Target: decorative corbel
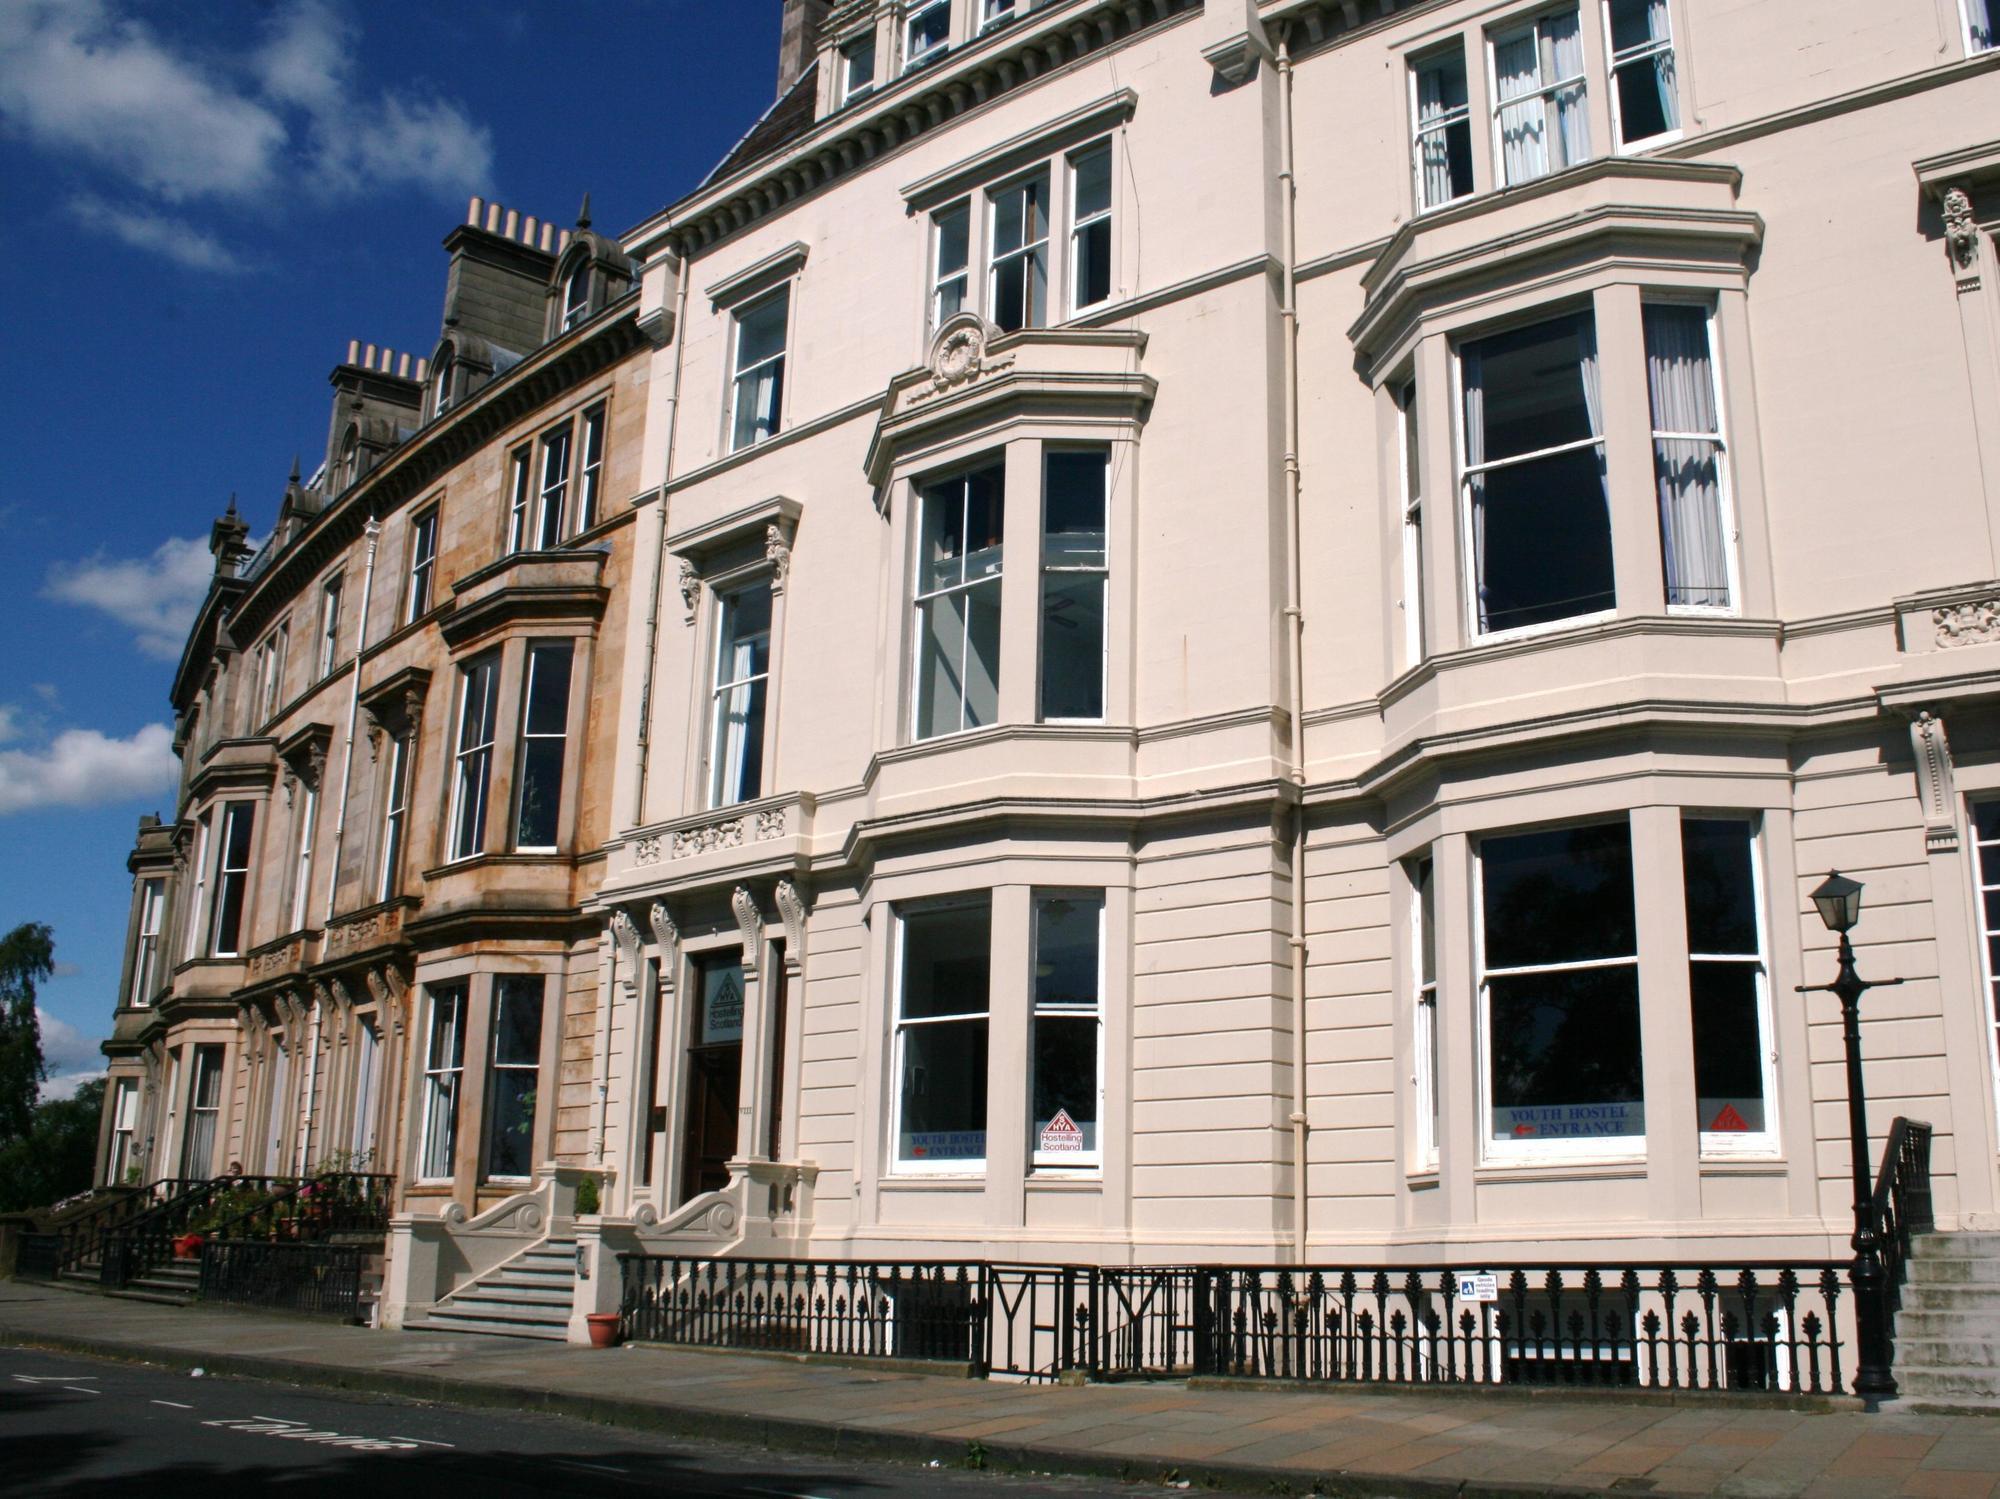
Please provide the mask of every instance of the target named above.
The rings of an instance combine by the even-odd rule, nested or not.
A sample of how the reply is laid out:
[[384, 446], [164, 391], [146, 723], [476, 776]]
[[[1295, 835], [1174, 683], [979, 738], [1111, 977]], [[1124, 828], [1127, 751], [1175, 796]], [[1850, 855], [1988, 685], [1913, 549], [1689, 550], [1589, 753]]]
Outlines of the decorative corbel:
[[685, 624], [692, 625], [695, 619], [701, 590], [701, 580], [699, 572], [692, 560], [684, 556], [680, 560], [678, 587], [684, 602]]
[[1952, 262], [1961, 271], [1971, 270], [1975, 263], [1977, 252], [1977, 228], [1970, 196], [1963, 187], [1955, 186], [1944, 192], [1941, 202], [1947, 248]]
[[763, 926], [763, 918], [751, 893], [745, 886], [739, 885], [732, 892], [731, 905], [743, 944], [743, 960], [746, 975], [754, 973], [758, 946]]
[[787, 947], [786, 951], [788, 966], [795, 968], [801, 963], [804, 954], [806, 909], [803, 897], [795, 884], [789, 879], [779, 881], [775, 890], [775, 900], [785, 928]]
[[774, 594], [783, 592], [788, 576], [792, 552], [791, 543], [784, 530], [776, 521], [766, 525], [765, 538], [765, 556], [771, 567], [771, 590]]
[[629, 913], [622, 908], [613, 908], [608, 919], [609, 929], [623, 958], [625, 971], [620, 978], [628, 999], [636, 1000], [639, 987], [638, 978], [642, 939], [636, 924]]
[[1928, 709], [1920, 711], [1909, 722], [1918, 793], [1924, 815], [1927, 852], [1949, 852], [1958, 848], [1959, 834], [1955, 816], [1956, 802], [1953, 766], [1943, 720]]
[[649, 920], [655, 943], [663, 956], [669, 952], [678, 944], [680, 933], [663, 901], [654, 900], [649, 908]]

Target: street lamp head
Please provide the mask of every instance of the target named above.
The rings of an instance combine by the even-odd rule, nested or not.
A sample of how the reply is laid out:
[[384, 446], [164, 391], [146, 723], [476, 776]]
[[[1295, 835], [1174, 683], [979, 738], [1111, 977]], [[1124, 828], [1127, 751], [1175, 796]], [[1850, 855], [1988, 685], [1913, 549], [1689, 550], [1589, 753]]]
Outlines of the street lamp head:
[[1834, 872], [1810, 895], [1827, 930], [1844, 935], [1858, 922], [1864, 885]]

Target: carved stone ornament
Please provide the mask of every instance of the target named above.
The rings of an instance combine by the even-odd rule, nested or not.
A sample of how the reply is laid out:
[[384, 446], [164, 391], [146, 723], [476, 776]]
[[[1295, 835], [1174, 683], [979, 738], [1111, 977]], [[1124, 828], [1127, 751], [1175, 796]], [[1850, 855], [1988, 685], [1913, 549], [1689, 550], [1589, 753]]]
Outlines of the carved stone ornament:
[[938, 394], [972, 382], [984, 375], [1011, 366], [1013, 360], [996, 361], [991, 358], [988, 344], [1001, 331], [974, 312], [955, 314], [942, 325], [933, 339], [928, 363], [931, 370], [931, 393]]
[[805, 902], [796, 885], [791, 880], [780, 880], [775, 889], [775, 900], [785, 927], [788, 959], [795, 963], [801, 959], [804, 949], [804, 926], [806, 914]]
[[675, 859], [690, 857], [728, 848], [740, 847], [744, 841], [745, 823], [742, 817], [734, 817], [697, 827], [676, 830], [673, 835], [672, 853]]
[[634, 844], [634, 859], [636, 864], [647, 865], [658, 863], [663, 855], [663, 841], [659, 835], [649, 835], [637, 839]]
[[694, 622], [701, 590], [701, 581], [699, 572], [691, 560], [684, 557], [680, 559], [679, 578], [679, 590], [683, 599], [685, 612], [685, 622], [690, 624]]
[[791, 546], [779, 524], [774, 522], [767, 525], [765, 535], [765, 555], [772, 568], [772, 587], [781, 592], [787, 580], [791, 558]]
[[1975, 263], [1977, 248], [1977, 231], [1971, 199], [1963, 188], [1953, 187], [1944, 194], [1941, 204], [1948, 250], [1953, 263], [1961, 269], [1970, 269]]
[[638, 989], [638, 971], [642, 938], [636, 924], [628, 912], [619, 907], [613, 910], [608, 921], [610, 931], [623, 957], [625, 970], [621, 978], [629, 997], [635, 997]]
[[656, 945], [664, 957], [679, 943], [678, 929], [664, 903], [656, 900], [652, 902], [649, 911], [649, 921]]
[[2000, 598], [1989, 598], [1937, 608], [1933, 612], [1935, 639], [1939, 649], [1988, 643], [2000, 639]]
[[1943, 721], [1929, 710], [1918, 712], [1910, 725], [1917, 788], [1925, 819], [1927, 849], [1932, 852], [1944, 852], [1957, 848], [1958, 834], [1954, 813], [1956, 800], [1952, 760]]
[[731, 905], [743, 944], [746, 977], [754, 971], [756, 952], [763, 925], [763, 918], [751, 893], [746, 887], [739, 885], [732, 892]]

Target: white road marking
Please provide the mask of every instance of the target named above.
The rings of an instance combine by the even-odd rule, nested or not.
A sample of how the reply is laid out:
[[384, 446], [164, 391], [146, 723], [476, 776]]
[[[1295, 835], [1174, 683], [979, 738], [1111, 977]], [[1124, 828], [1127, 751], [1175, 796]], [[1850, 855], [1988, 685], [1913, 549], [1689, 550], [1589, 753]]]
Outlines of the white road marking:
[[149, 1403], [157, 1405], [186, 1410], [190, 1410], [195, 1408], [191, 1405], [170, 1401], [155, 1399]]
[[422, 1445], [456, 1449], [454, 1444], [444, 1442], [432, 1441], [404, 1436], [392, 1436], [393, 1440], [405, 1441]]
[[420, 1443], [408, 1438], [349, 1436], [332, 1431], [311, 1429], [303, 1423], [277, 1418], [249, 1417], [208, 1420], [202, 1425], [323, 1445], [330, 1445], [365, 1451], [413, 1450]]
[[550, 1464], [588, 1470], [624, 1474], [629, 1472], [629, 1470], [609, 1465], [593, 1463], [577, 1460], [557, 1458], [548, 1458]]
[[66, 1385], [62, 1387], [69, 1391], [77, 1393], [86, 1393], [94, 1395], [100, 1395], [104, 1392], [85, 1387], [73, 1385]]
[[43, 1383], [53, 1383], [66, 1385], [76, 1380], [96, 1380], [100, 1376], [84, 1375], [50, 1376], [28, 1376], [17, 1374], [12, 1376], [16, 1381], [36, 1384]]

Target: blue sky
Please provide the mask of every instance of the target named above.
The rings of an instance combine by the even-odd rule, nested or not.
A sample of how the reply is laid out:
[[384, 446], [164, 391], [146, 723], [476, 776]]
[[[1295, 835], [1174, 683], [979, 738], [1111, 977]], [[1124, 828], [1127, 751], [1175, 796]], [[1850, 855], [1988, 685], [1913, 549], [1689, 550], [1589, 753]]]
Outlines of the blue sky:
[[256, 534], [268, 529], [294, 452], [309, 472], [324, 448], [331, 371], [351, 338], [426, 354], [438, 336], [445, 261], [440, 245], [474, 193], [567, 225], [587, 188], [597, 229], [617, 234], [691, 189], [771, 101], [781, 0], [547, 0], [541, 4], [320, 0], [0, 0], [0, 249], [8, 292], [0, 319], [0, 739], [0, 932], [31, 919], [54, 926], [59, 970], [41, 998], [52, 1073], [90, 1072], [114, 1002], [130, 888], [123, 863], [139, 813], [172, 814], [167, 690], [182, 633], [208, 577], [207, 529], [233, 493]]

